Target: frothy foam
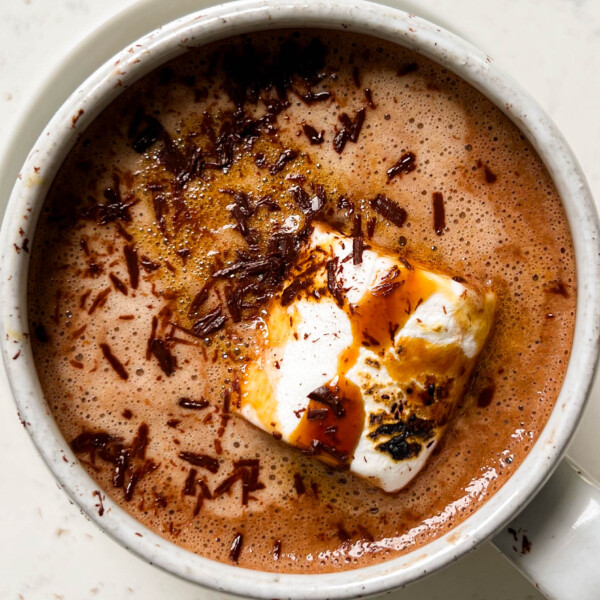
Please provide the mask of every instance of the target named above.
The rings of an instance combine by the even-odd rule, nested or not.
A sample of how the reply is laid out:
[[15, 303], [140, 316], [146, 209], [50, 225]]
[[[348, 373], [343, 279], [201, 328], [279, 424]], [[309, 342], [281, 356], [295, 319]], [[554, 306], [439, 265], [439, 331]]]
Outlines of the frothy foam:
[[[517, 129], [491, 104], [452, 73], [404, 49], [366, 37], [340, 33], [302, 32], [295, 38], [303, 48], [318, 34], [327, 48], [323, 77], [310, 82], [294, 76], [286, 108], [272, 109], [278, 90], [261, 90], [256, 105], [249, 93], [244, 110], [253, 120], [267, 115], [255, 140], [233, 146], [233, 162], [226, 168], [227, 148], [218, 156], [185, 154], [174, 167], [161, 138], [142, 155], [133, 150], [129, 132], [139, 106], [145, 116], [136, 129], [152, 134], [156, 117], [179, 149], [219, 145], [211, 136], [234, 116], [218, 57], [250, 41], [275, 55], [292, 33], [276, 32], [239, 38], [193, 51], [141, 81], [114, 103], [82, 137], [53, 184], [33, 247], [29, 297], [35, 359], [48, 403], [67, 441], [87, 432], [108, 432], [112, 442], [80, 440], [82, 462], [101, 488], [141, 522], [177, 544], [208, 557], [227, 562], [235, 535], [244, 534], [238, 564], [255, 569], [302, 573], [354, 568], [385, 560], [439, 536], [470, 515], [503, 484], [529, 451], [554, 405], [566, 368], [573, 331], [576, 287], [573, 248], [560, 198], [539, 158]], [[320, 204], [314, 184], [322, 185], [328, 201], [320, 217], [351, 234], [354, 214], [362, 213], [362, 236], [388, 251], [475, 282], [490, 282], [499, 299], [495, 330], [467, 394], [444, 439], [421, 474], [404, 491], [390, 496], [345, 472], [332, 471], [223, 411], [235, 399], [236, 372], [254, 356], [256, 336], [262, 335], [260, 308], [251, 322], [228, 323], [206, 342], [172, 326], [191, 327], [190, 305], [214, 270], [232, 265], [249, 246], [228, 206], [239, 203], [230, 192], [243, 190], [253, 207], [266, 195], [279, 204], [279, 212], [263, 205], [243, 222], [258, 233], [283, 225], [293, 231], [306, 220], [291, 187], [302, 186], [313, 210]], [[407, 211], [406, 222], [398, 228], [373, 208], [371, 201], [382, 193]], [[130, 456], [124, 484], [114, 488], [116, 461], [123, 450]], [[224, 300], [211, 288], [197, 318]], [[445, 214], [434, 219], [433, 193], [442, 193]], [[190, 453], [215, 459], [209, 469], [189, 461]], [[171, 185], [173, 168], [188, 179], [182, 188]], [[290, 148], [299, 153], [276, 171], [282, 153]], [[141, 451], [140, 425], [148, 425], [148, 443]], [[137, 251], [138, 283], [127, 254]], [[126, 375], [123, 379], [108, 358], [106, 347]], [[364, 122], [355, 141], [351, 138], [364, 108]], [[136, 469], [139, 474], [128, 500], [127, 488]], [[244, 496], [243, 483], [254, 480], [254, 489]], [[229, 491], [216, 492], [233, 475]], [[185, 398], [204, 408], [186, 408]], [[331, 94], [317, 100], [307, 92]]]

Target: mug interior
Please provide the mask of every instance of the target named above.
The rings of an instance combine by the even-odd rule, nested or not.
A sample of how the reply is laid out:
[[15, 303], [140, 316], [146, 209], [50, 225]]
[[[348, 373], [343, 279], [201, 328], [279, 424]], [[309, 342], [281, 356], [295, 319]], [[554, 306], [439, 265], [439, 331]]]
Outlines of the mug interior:
[[[551, 473], [563, 453], [581, 415], [590, 388], [598, 356], [600, 324], [600, 250], [597, 218], [590, 192], [574, 156], [551, 121], [519, 85], [498, 70], [489, 57], [452, 34], [428, 22], [395, 9], [366, 2], [307, 0], [301, 3], [249, 0], [218, 6], [184, 17], [146, 36], [115, 57], [85, 81], [56, 114], [31, 151], [13, 191], [2, 228], [1, 286], [0, 301], [3, 359], [19, 415], [39, 451], [60, 484], [86, 514], [117, 541], [151, 563], [184, 578], [221, 591], [262, 598], [344, 598], [381, 592], [405, 585], [444, 566], [490, 537], [519, 511]], [[446, 534], [423, 547], [386, 562], [338, 574], [298, 575], [269, 573], [240, 568], [203, 558], [168, 542], [140, 524], [107, 497], [102, 517], [97, 512], [96, 484], [79, 463], [51, 417], [39, 383], [28, 338], [27, 293], [29, 253], [14, 249], [23, 247], [24, 237], [33, 240], [37, 221], [49, 186], [80, 133], [126, 88], [151, 71], [189, 49], [243, 33], [292, 27], [343, 30], [372, 36], [407, 47], [452, 70], [498, 106], [527, 137], [544, 162], [563, 200], [575, 249], [578, 282], [576, 324], [571, 355], [563, 386], [551, 415], [532, 450], [509, 480], [473, 515]]]

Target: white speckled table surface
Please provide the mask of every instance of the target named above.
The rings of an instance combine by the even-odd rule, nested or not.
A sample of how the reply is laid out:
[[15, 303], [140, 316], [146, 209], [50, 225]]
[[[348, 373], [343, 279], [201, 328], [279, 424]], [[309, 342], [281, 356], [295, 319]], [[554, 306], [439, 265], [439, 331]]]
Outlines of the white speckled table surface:
[[[151, 567], [121, 548], [85, 519], [55, 483], [20, 424], [4, 383], [0, 381], [0, 558], [0, 600], [82, 600], [88, 598], [114, 600], [210, 599], [224, 596], [184, 582]], [[0, 212], [4, 210], [12, 184], [27, 151], [56, 108], [93, 69], [126, 44], [160, 24], [213, 3], [208, 0], [0, 0]], [[479, 46], [528, 90], [557, 123], [579, 159], [597, 200], [600, 196], [600, 0], [388, 0], [392, 4], [444, 26]], [[392, 595], [402, 600], [431, 599], [536, 600], [543, 597], [488, 544], [437, 574]], [[593, 476], [600, 480], [600, 452], [596, 451], [600, 421], [600, 383], [596, 385], [582, 423], [568, 454]]]

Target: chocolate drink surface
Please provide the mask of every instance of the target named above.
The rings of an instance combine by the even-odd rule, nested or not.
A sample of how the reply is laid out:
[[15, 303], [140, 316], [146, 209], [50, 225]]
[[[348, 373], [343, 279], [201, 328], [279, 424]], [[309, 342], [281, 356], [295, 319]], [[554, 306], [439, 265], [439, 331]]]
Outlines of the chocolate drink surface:
[[[33, 246], [28, 301], [34, 355], [45, 397], [64, 436], [99, 487], [139, 521], [172, 542], [208, 558], [259, 570], [310, 573], [356, 568], [389, 559], [429, 542], [463, 521], [504, 484], [530, 450], [553, 408], [566, 370], [574, 327], [576, 287], [573, 247], [561, 200], [542, 162], [520, 132], [497, 108], [453, 73], [404, 48], [347, 32], [276, 31], [238, 37], [190, 51], [141, 80], [109, 106], [81, 137], [57, 175], [43, 209]], [[285, 278], [313, 228], [322, 225], [349, 236], [349, 259], [357, 262], [368, 247], [494, 293], [497, 298], [492, 332], [466, 392], [447, 419], [446, 431], [422, 471], [401, 491], [390, 494], [334, 464], [325, 465], [236, 415], [244, 374], [260, 360], [273, 303], [285, 304], [293, 294], [343, 294], [335, 283], [313, 290], [309, 279], [284, 290]]]

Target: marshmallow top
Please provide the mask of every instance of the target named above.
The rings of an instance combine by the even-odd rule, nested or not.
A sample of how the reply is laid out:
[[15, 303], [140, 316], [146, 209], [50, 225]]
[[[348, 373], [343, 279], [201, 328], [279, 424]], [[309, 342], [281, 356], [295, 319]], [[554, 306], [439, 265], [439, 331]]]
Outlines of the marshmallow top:
[[282, 293], [269, 304], [258, 359], [245, 367], [241, 383], [241, 401], [236, 411], [256, 426], [332, 466], [348, 466], [350, 471], [388, 492], [400, 490], [423, 468], [441, 436], [458, 400], [462, 397], [491, 328], [495, 305], [495, 294], [391, 256], [371, 247], [364, 250], [360, 264], [353, 264], [352, 239], [318, 223], [292, 269]]

